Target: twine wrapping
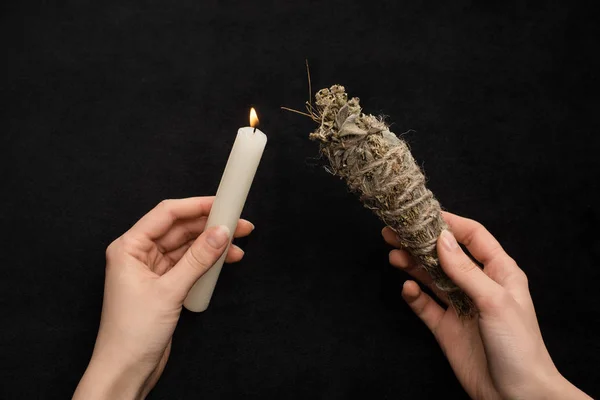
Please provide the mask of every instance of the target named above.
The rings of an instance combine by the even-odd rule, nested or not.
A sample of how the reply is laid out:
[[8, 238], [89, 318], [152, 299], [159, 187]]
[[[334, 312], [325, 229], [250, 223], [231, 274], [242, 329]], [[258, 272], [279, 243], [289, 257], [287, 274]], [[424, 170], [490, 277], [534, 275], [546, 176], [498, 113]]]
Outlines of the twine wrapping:
[[415, 257], [430, 276], [437, 288], [446, 293], [450, 304], [454, 307], [459, 316], [464, 317], [472, 315], [474, 311], [473, 303], [447, 276], [439, 265], [436, 248], [437, 239], [443, 230], [448, 228], [441, 215], [440, 205], [430, 190], [426, 188], [424, 175], [415, 161], [406, 143], [391, 132], [383, 121], [375, 116], [362, 114], [358, 98], [349, 99], [343, 86], [335, 85], [328, 89], [322, 89], [316, 95], [316, 109], [309, 104], [309, 113], [320, 125], [316, 131], [310, 134], [310, 139], [320, 142], [320, 151], [329, 161], [331, 173], [344, 179], [351, 191], [359, 194], [363, 204], [374, 212], [382, 221], [396, 232], [402, 247]]

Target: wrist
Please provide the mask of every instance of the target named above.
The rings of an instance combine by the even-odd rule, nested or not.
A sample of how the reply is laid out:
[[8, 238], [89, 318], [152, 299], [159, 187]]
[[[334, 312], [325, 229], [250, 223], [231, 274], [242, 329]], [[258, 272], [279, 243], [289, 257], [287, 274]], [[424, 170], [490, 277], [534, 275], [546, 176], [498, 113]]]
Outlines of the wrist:
[[73, 399], [76, 400], [83, 399], [96, 400], [113, 399], [117, 398], [127, 400], [136, 400], [141, 399], [144, 392], [144, 388], [151, 371], [147, 371], [146, 367], [136, 364], [131, 364], [127, 365], [115, 363], [110, 363], [105, 360], [92, 357], [90, 362], [75, 392]]

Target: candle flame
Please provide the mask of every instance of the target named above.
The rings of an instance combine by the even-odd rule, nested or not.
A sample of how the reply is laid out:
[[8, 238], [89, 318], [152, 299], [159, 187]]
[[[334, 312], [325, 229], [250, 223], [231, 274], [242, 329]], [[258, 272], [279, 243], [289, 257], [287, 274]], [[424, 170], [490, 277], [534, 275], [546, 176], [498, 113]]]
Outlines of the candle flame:
[[249, 115], [250, 122], [250, 126], [254, 128], [258, 126], [259, 122], [259, 120], [256, 112], [254, 108], [252, 107], [250, 111], [250, 117]]

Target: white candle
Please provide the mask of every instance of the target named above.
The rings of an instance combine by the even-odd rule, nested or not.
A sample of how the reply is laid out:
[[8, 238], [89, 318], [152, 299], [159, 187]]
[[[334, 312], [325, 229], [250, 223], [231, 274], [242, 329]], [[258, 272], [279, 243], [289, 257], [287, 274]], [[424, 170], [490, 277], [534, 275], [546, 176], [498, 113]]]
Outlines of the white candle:
[[[207, 223], [206, 228], [222, 225], [228, 226], [232, 236], [235, 230], [267, 141], [266, 135], [258, 129], [250, 127], [244, 127], [239, 129], [220, 183]], [[190, 291], [184, 303], [185, 307], [190, 311], [199, 312], [205, 311], [209, 304], [227, 253], [227, 249], [222, 257], [197, 281]], [[250, 113], [250, 124], [255, 127], [259, 121], [253, 108]]]

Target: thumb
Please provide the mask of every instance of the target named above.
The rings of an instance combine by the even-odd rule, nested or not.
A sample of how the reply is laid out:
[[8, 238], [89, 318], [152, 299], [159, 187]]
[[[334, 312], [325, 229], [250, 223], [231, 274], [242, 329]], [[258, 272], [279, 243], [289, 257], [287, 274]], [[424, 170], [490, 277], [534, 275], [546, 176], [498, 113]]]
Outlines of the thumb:
[[473, 262], [461, 248], [452, 233], [445, 229], [437, 240], [437, 249], [438, 255], [442, 268], [449, 278], [471, 298], [477, 307], [480, 309], [481, 299], [486, 297], [495, 296], [501, 291], [502, 287], [485, 274], [482, 269]]
[[209, 228], [200, 235], [176, 265], [163, 276], [165, 282], [170, 289], [181, 293], [185, 296], [198, 279], [208, 271], [218, 260], [223, 254], [229, 243], [231, 233], [227, 226], [217, 226]]

